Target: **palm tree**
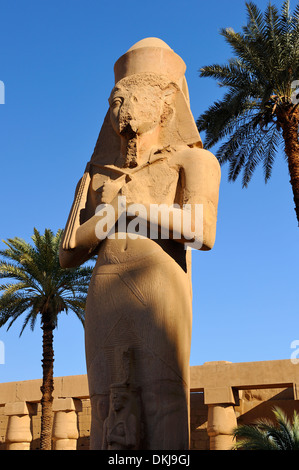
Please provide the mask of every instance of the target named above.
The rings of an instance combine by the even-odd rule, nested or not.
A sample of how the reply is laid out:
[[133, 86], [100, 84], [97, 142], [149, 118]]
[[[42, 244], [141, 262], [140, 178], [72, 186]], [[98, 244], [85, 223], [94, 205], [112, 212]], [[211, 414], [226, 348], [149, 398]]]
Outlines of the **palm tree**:
[[59, 262], [59, 247], [63, 231], [59, 229], [55, 236], [51, 230], [46, 229], [43, 236], [34, 228], [33, 244], [28, 243], [22, 239], [17, 237], [4, 242], [8, 248], [0, 251], [2, 258], [0, 262], [0, 279], [10, 279], [14, 282], [4, 283], [0, 286], [2, 293], [0, 300], [0, 327], [8, 322], [8, 329], [23, 313], [25, 316], [20, 337], [28, 323], [33, 331], [36, 324], [36, 319], [40, 318], [40, 324], [43, 334], [42, 340], [43, 348], [42, 366], [43, 374], [41, 390], [42, 394], [41, 402], [42, 410], [40, 445], [42, 450], [51, 450], [52, 418], [52, 407], [54, 383], [53, 376], [54, 353], [53, 348], [53, 331], [58, 323], [58, 315], [62, 312], [72, 310], [84, 325], [84, 310], [87, 291], [92, 271], [92, 266], [83, 266], [79, 268], [67, 269], [61, 269]]
[[239, 425], [234, 432], [234, 437], [237, 438], [237, 443], [233, 449], [248, 450], [299, 450], [299, 416], [295, 410], [294, 413], [292, 422], [290, 422], [286, 415], [279, 407], [275, 407], [273, 410], [276, 420], [276, 424], [266, 419], [259, 419], [252, 425]]
[[276, 7], [270, 3], [263, 14], [253, 2], [246, 3], [248, 21], [239, 34], [230, 28], [221, 29], [220, 33], [233, 50], [234, 57], [223, 65], [216, 64], [202, 67], [200, 71], [200, 77], [211, 77], [218, 80], [220, 86], [225, 89], [222, 99], [215, 102], [198, 118], [197, 125], [200, 132], [205, 130], [205, 146], [207, 150], [222, 140], [216, 154], [220, 164], [229, 163], [228, 179], [233, 182], [243, 171], [242, 182], [243, 188], [247, 186], [257, 165], [263, 161], [265, 183], [269, 180], [276, 155], [281, 143], [283, 144], [290, 176], [297, 218], [299, 223], [299, 149], [298, 134], [299, 116], [298, 95], [295, 89], [299, 79], [299, 4], [291, 15], [289, 0], [283, 3], [280, 15]]

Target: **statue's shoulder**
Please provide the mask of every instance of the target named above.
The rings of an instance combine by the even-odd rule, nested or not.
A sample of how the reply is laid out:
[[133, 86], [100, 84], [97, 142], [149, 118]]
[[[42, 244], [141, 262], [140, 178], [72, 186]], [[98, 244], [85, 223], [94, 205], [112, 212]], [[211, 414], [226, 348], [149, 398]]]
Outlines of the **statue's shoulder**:
[[207, 166], [212, 166], [216, 168], [220, 171], [220, 166], [218, 161], [216, 157], [209, 151], [202, 148], [194, 147], [188, 147], [184, 147], [178, 148], [171, 158], [172, 163], [182, 168], [188, 168], [194, 166], [202, 165]]

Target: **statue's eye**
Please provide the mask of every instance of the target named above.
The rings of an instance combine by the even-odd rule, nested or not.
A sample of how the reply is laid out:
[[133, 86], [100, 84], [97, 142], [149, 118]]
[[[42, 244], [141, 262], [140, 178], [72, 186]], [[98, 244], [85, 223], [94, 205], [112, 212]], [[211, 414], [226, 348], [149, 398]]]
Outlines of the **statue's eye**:
[[114, 97], [111, 101], [111, 107], [114, 108], [121, 105], [123, 101], [122, 97]]

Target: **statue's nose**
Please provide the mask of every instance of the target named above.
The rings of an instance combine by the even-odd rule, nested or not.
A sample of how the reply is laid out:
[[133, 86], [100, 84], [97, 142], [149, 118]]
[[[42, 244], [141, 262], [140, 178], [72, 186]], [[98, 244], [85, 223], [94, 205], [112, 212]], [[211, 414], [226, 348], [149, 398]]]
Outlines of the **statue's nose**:
[[135, 113], [134, 105], [128, 100], [127, 102], [123, 103], [122, 107], [121, 105], [120, 113], [127, 121], [132, 120], [134, 119]]
[[135, 111], [133, 103], [128, 102], [121, 107], [119, 116], [120, 120], [121, 134], [123, 135], [127, 135], [128, 137], [132, 137], [132, 135], [136, 135], [138, 130], [138, 125], [137, 121], [135, 117]]
[[134, 120], [125, 120], [121, 125], [121, 132], [120, 130], [121, 135], [122, 135], [130, 139], [136, 136], [136, 135], [138, 131], [137, 122]]

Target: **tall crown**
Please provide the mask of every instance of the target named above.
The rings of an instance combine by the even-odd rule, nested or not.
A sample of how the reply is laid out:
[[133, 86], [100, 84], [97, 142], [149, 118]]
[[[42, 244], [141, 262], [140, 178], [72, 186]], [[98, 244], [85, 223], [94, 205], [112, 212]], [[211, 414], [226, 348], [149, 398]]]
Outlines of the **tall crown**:
[[[179, 89], [176, 95], [176, 101], [175, 106], [176, 112], [172, 127], [166, 126], [164, 130], [164, 138], [161, 133], [164, 146], [173, 145], [183, 142], [190, 147], [198, 147], [202, 148], [202, 143], [197, 127], [190, 109], [189, 96], [188, 88], [185, 76], [186, 66], [184, 62], [163, 40], [156, 38], [145, 38], [135, 44], [124, 54], [117, 60], [114, 66], [115, 84], [124, 78], [135, 74], [150, 73], [168, 77], [170, 82], [174, 82], [178, 85]], [[120, 153], [120, 140], [114, 131], [111, 125], [109, 109], [108, 110], [97, 141], [91, 160], [92, 163], [113, 164], [117, 159]]]
[[158, 38], [145, 38], [135, 44], [123, 55], [117, 60], [114, 67], [115, 83], [122, 79], [131, 75], [142, 73], [153, 73], [165, 76], [176, 83], [181, 89], [185, 95], [186, 99], [189, 100], [188, 90], [185, 78], [186, 65], [179, 55], [178, 55], [162, 40]]

